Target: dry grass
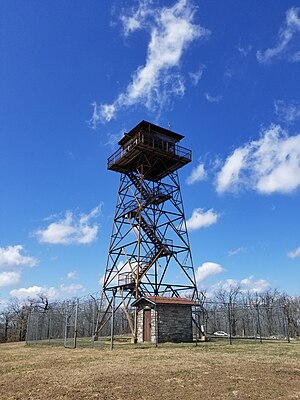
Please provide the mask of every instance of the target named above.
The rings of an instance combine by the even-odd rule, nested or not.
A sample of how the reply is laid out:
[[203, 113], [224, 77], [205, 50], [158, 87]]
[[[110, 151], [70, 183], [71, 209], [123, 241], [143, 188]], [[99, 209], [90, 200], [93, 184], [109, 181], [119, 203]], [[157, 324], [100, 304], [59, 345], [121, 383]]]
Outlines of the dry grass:
[[0, 400], [33, 399], [47, 400], [70, 399], [109, 399], [113, 400], [156, 399], [190, 399], [300, 399], [300, 344], [295, 342], [290, 344], [286, 343], [235, 343], [231, 346], [224, 341], [216, 343], [203, 343], [196, 347], [192, 345], [162, 345], [157, 348], [152, 347], [146, 348], [124, 345], [111, 352], [107, 350], [79, 349], [73, 350], [56, 347], [27, 346], [21, 343], [0, 345]]

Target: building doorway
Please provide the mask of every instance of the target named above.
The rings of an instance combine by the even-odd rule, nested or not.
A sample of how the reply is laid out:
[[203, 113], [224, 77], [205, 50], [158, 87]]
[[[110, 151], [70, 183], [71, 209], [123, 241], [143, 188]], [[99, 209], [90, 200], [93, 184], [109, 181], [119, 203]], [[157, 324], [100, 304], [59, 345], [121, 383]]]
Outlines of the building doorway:
[[144, 310], [143, 321], [143, 341], [148, 342], [152, 341], [151, 340], [151, 309], [146, 309]]

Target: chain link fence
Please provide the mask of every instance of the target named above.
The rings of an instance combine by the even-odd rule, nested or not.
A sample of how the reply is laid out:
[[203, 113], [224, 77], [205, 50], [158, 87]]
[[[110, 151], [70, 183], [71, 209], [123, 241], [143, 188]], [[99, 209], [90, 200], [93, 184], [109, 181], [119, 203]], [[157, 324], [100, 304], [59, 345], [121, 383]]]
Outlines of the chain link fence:
[[[299, 310], [291, 317], [289, 309], [280, 305], [266, 306], [262, 304], [250, 304], [210, 302], [206, 301], [196, 308], [195, 313], [197, 322], [210, 340], [228, 339], [232, 343], [233, 339], [266, 340], [283, 340], [290, 341], [300, 336], [300, 314]], [[87, 298], [77, 299], [60, 303], [49, 304], [47, 311], [35, 308], [30, 311], [27, 321], [26, 341], [30, 344], [61, 345], [69, 348], [84, 347], [102, 348], [109, 343], [111, 330], [110, 319], [98, 334], [97, 329], [97, 323], [103, 311], [99, 309], [99, 298], [91, 296]], [[119, 342], [130, 342], [131, 332], [125, 310], [121, 307], [115, 312], [114, 321], [114, 334]], [[133, 309], [129, 311], [133, 318]], [[194, 328], [195, 338], [196, 333]]]
[[[102, 348], [109, 339], [111, 327], [109, 322], [102, 328], [100, 333], [97, 332], [97, 324], [103, 311], [99, 309], [99, 300], [92, 296], [90, 298], [76, 299], [58, 304], [50, 304], [47, 310], [34, 309], [29, 313], [27, 324], [26, 343], [31, 344], [62, 345], [69, 348], [84, 347], [95, 347]], [[114, 331], [116, 336], [123, 336], [125, 341], [130, 334], [130, 330], [127, 318], [123, 309], [119, 308], [116, 313], [114, 324]]]
[[225, 303], [209, 302], [204, 304], [200, 311], [202, 323], [207, 336], [219, 338], [226, 337], [234, 339], [238, 338], [268, 340], [289, 340], [299, 335], [299, 327], [293, 325], [289, 319], [288, 313], [284, 307], [278, 306], [267, 307], [263, 305], [244, 305], [233, 303]]

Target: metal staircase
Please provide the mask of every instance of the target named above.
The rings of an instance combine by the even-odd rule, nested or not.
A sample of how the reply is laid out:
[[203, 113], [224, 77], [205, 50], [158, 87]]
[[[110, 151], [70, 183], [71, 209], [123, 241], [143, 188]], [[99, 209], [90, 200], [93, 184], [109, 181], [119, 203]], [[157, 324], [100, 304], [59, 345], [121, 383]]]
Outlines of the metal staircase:
[[138, 264], [132, 268], [132, 270], [127, 272], [119, 273], [118, 278], [118, 285], [121, 287], [132, 287], [138, 282], [140, 282], [145, 275], [159, 257], [161, 257], [162, 250], [161, 250], [155, 254], [152, 250], [147, 255], [143, 257], [143, 261], [140, 265]]
[[118, 274], [118, 285], [127, 287], [135, 285], [138, 280], [139, 283], [145, 275], [159, 258], [165, 256], [172, 254], [172, 241], [164, 240], [163, 236], [156, 227], [146, 211], [143, 216], [141, 212], [151, 205], [155, 205], [155, 206], [164, 202], [170, 198], [172, 194], [170, 188], [156, 188], [156, 190], [152, 190], [147, 186], [143, 184], [140, 180], [133, 172], [129, 172], [127, 175], [134, 186], [138, 190], [142, 188], [140, 191], [142, 200], [141, 200], [139, 205], [137, 205], [137, 200], [130, 201], [123, 210], [123, 217], [129, 220], [133, 220], [141, 227], [153, 246], [147, 254], [143, 256], [141, 262], [133, 269], [131, 266], [131, 271]]

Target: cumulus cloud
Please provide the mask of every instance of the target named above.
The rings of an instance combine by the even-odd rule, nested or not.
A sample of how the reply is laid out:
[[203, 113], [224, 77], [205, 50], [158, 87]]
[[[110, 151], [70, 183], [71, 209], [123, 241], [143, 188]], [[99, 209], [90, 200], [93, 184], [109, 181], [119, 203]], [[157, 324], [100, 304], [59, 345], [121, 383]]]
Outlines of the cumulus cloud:
[[14, 289], [10, 291], [10, 295], [19, 299], [20, 300], [24, 300], [29, 298], [31, 299], [35, 299], [41, 296], [47, 297], [50, 300], [56, 300], [58, 297], [58, 290], [53, 287], [52, 287], [30, 286], [32, 287], [24, 288]]
[[290, 124], [299, 119], [300, 119], [300, 103], [295, 101], [286, 102], [282, 100], [276, 100], [274, 103], [275, 111], [279, 119]]
[[200, 163], [199, 165], [192, 169], [192, 171], [190, 175], [186, 180], [186, 183], [190, 185], [194, 183], [202, 180], [205, 179], [206, 175], [206, 170], [205, 172], [204, 164]]
[[16, 284], [20, 281], [20, 272], [6, 271], [4, 272], [0, 272], [0, 287], [9, 286]]
[[206, 262], [197, 268], [197, 269], [195, 273], [196, 282], [199, 283], [211, 276], [217, 275], [218, 274], [224, 271], [224, 268], [219, 264], [212, 262]]
[[241, 286], [241, 291], [244, 292], [260, 293], [270, 288], [270, 284], [267, 280], [263, 279], [261, 279], [255, 280], [253, 276], [249, 276], [249, 277], [242, 279], [239, 283], [240, 288]]
[[288, 257], [293, 259], [299, 257], [300, 257], [300, 245], [299, 247], [287, 253]]
[[35, 258], [31, 256], [24, 254], [25, 252], [24, 246], [20, 245], [13, 245], [11, 246], [4, 247], [0, 248], [0, 268], [3, 267], [12, 267], [27, 266], [32, 267], [38, 264], [38, 260]]
[[279, 31], [276, 45], [274, 47], [266, 49], [265, 51], [258, 51], [256, 54], [258, 62], [266, 64], [271, 62], [274, 58], [283, 58], [289, 61], [294, 62], [300, 61], [300, 51], [298, 50], [295, 51], [295, 47], [293, 44], [297, 43], [295, 39], [297, 35], [299, 38], [300, 26], [300, 8], [295, 8], [293, 7], [286, 12], [286, 19], [283, 25]]
[[61, 286], [60, 284], [59, 290], [61, 293], [65, 293], [69, 295], [73, 295], [79, 293], [79, 292], [83, 292], [85, 289], [83, 285], [79, 284], [74, 284], [66, 285], [62, 284]]
[[82, 293], [86, 289], [80, 284], [75, 284], [67, 285], [62, 284], [58, 288], [54, 287], [40, 286], [33, 286], [25, 288], [14, 289], [10, 291], [10, 295], [19, 299], [20, 300], [33, 299], [37, 299], [41, 296], [46, 297], [51, 301], [62, 299], [71, 296], [69, 295], [74, 295]]
[[125, 91], [119, 94], [112, 104], [94, 104], [94, 110], [90, 123], [94, 127], [100, 122], [111, 121], [120, 109], [138, 104], [144, 104], [150, 111], [155, 111], [167, 103], [171, 96], [182, 96], [185, 90], [184, 79], [179, 72], [180, 63], [185, 50], [194, 40], [208, 37], [210, 33], [207, 29], [193, 23], [195, 9], [192, 5], [190, 0], [178, 0], [172, 7], [152, 7], [152, 1], [139, 1], [138, 9], [130, 10], [131, 15], [122, 16], [125, 36], [139, 29], [149, 29], [150, 37], [145, 64], [138, 67], [132, 75], [132, 79]]
[[20, 281], [21, 274], [20, 270], [23, 267], [32, 267], [38, 265], [38, 260], [35, 258], [26, 254], [24, 246], [20, 245], [13, 245], [9, 246], [0, 248], [0, 268], [3, 272], [0, 272], [0, 286], [10, 286], [16, 284]]
[[200, 208], [198, 208], [193, 210], [192, 215], [187, 221], [187, 227], [189, 231], [196, 230], [202, 228], [204, 228], [216, 223], [219, 218], [219, 215], [212, 209], [205, 211]]
[[250, 292], [251, 293], [260, 293], [265, 291], [270, 288], [270, 284], [267, 280], [263, 279], [257, 279], [257, 280], [252, 276], [250, 276], [240, 280], [233, 279], [229, 279], [222, 281], [219, 282], [211, 288], [213, 291], [217, 291], [221, 289], [223, 290], [227, 290], [227, 291], [235, 287], [239, 287], [241, 292], [244, 293]]
[[40, 229], [35, 232], [36, 236], [41, 243], [60, 244], [68, 245], [71, 244], [88, 244], [96, 240], [99, 228], [97, 223], [92, 222], [93, 219], [98, 217], [101, 211], [102, 204], [100, 204], [89, 213], [76, 215], [71, 211], [67, 211], [64, 217], [55, 222], [52, 222], [45, 228]]
[[252, 141], [238, 148], [227, 158], [217, 176], [216, 187], [218, 193], [222, 193], [228, 191], [236, 191], [242, 188], [252, 189], [264, 194], [279, 193], [288, 193], [293, 191], [300, 186], [300, 134], [293, 136], [288, 136], [286, 132], [278, 125], [272, 125], [263, 131], [260, 139]]
[[239, 148], [234, 150], [233, 154], [227, 158], [221, 170], [218, 174], [217, 179], [217, 192], [223, 192], [231, 188], [235, 188], [239, 185], [240, 181], [240, 172], [244, 166], [246, 157], [248, 153], [248, 148]]

